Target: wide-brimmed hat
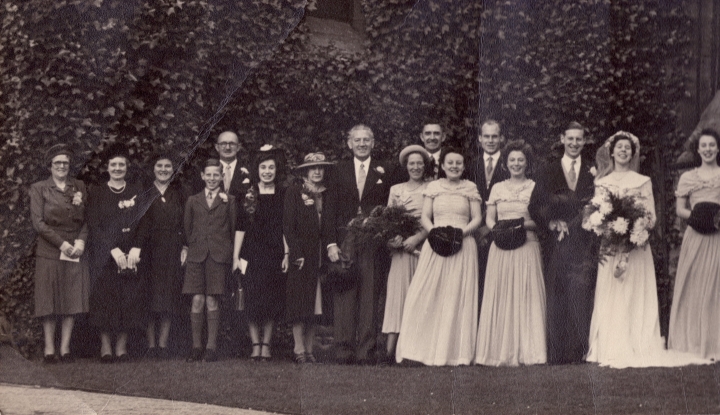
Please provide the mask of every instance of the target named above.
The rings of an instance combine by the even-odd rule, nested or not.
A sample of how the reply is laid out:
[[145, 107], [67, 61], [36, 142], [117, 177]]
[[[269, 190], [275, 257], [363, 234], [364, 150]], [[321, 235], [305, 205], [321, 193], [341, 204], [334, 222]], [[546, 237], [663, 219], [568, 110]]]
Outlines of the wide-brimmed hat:
[[320, 166], [331, 166], [335, 164], [335, 163], [327, 161], [325, 156], [321, 151], [316, 153], [310, 153], [305, 156], [302, 164], [296, 167], [295, 169], [298, 170], [311, 167]]
[[425, 163], [428, 164], [430, 163], [431, 159], [429, 152], [419, 145], [410, 145], [401, 150], [399, 157], [400, 162], [401, 166], [405, 166], [408, 158], [410, 154], [415, 153], [419, 153], [423, 158]]
[[59, 155], [65, 155], [72, 159], [72, 153], [66, 144], [59, 143], [61, 144], [56, 144], [47, 149], [44, 157], [44, 161], [46, 165], [50, 165], [53, 158]]

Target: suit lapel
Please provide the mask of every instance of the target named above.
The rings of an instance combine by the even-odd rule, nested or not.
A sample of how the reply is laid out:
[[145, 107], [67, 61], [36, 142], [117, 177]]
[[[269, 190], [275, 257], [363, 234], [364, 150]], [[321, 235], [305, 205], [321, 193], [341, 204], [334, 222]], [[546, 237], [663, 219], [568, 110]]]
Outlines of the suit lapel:
[[583, 160], [582, 167], [578, 178], [578, 182], [576, 186], [576, 190], [583, 189], [594, 186], [593, 182], [594, 178], [590, 172], [592, 166], [588, 163]]
[[370, 192], [375, 185], [379, 178], [379, 174], [376, 169], [377, 169], [378, 163], [372, 158], [369, 167], [368, 165], [368, 170], [361, 200]]

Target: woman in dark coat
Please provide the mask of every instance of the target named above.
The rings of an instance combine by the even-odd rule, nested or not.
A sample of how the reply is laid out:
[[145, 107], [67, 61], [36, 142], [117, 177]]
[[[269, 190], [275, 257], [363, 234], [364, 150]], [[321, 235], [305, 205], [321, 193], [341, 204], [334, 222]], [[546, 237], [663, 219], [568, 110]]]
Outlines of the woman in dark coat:
[[145, 329], [145, 284], [137, 272], [140, 250], [134, 243], [137, 224], [140, 218], [139, 200], [142, 190], [139, 184], [126, 182], [129, 158], [123, 147], [118, 145], [110, 147], [104, 154], [110, 181], [104, 184], [93, 187], [89, 193], [88, 210], [88, 223], [90, 230], [89, 246], [90, 250], [92, 287], [90, 301], [90, 323], [101, 332], [101, 361], [105, 363], [113, 362], [112, 335], [116, 337], [115, 356], [120, 363], [129, 360], [127, 349], [128, 331], [132, 329]]
[[304, 159], [304, 163], [295, 169], [304, 177], [304, 184], [291, 186], [286, 192], [283, 219], [283, 230], [289, 249], [290, 266], [288, 274], [286, 297], [286, 319], [293, 324], [294, 350], [294, 359], [296, 363], [314, 363], [313, 344], [318, 317], [322, 312], [322, 301], [319, 277], [325, 250], [321, 243], [321, 225], [324, 193], [326, 189], [325, 184], [325, 171], [332, 163], [326, 161], [323, 153], [310, 153]]
[[89, 288], [90, 284], [87, 256], [83, 256], [88, 230], [85, 220], [85, 207], [87, 195], [83, 182], [69, 177], [71, 154], [65, 145], [59, 144], [51, 147], [45, 154], [45, 162], [51, 173], [50, 178], [33, 184], [30, 189], [31, 219], [34, 228], [38, 233], [38, 241], [36, 250], [35, 287], [35, 316], [43, 318], [43, 328], [45, 339], [44, 362], [54, 364], [57, 360], [55, 353], [55, 335], [58, 315], [62, 317], [61, 330], [60, 361], [65, 362], [71, 361], [70, 349], [70, 340], [74, 324], [75, 315], [87, 312], [89, 308]]
[[[160, 152], [151, 159], [155, 181], [144, 193], [144, 198], [150, 203], [139, 224], [135, 244], [142, 249], [142, 268], [149, 282], [149, 312], [151, 313], [147, 328], [148, 351], [147, 357], [159, 357], [164, 359], [168, 357], [168, 339], [171, 326], [172, 316], [181, 313], [183, 276], [181, 267], [187, 254], [187, 248], [184, 244], [183, 213], [187, 196], [177, 180], [172, 181], [174, 170], [174, 156]], [[156, 343], [156, 324], [159, 320], [160, 326], [159, 335]]]
[[[251, 358], [267, 360], [271, 357], [270, 346], [274, 324], [282, 314], [285, 294], [285, 273], [288, 267], [287, 248], [283, 235], [283, 208], [285, 189], [281, 186], [285, 160], [283, 151], [266, 144], [261, 148], [256, 158], [251, 171], [251, 187], [241, 203], [238, 214], [233, 256], [234, 260], [233, 269], [242, 269], [240, 258], [248, 262], [241, 281], [245, 295], [245, 311], [248, 322], [253, 349]], [[260, 330], [262, 326], [262, 337]]]

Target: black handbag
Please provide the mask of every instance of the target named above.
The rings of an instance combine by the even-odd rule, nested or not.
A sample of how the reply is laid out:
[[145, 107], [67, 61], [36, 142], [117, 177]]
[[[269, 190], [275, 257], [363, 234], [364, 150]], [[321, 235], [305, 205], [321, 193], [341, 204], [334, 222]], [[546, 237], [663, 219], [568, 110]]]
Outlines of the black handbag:
[[427, 240], [434, 252], [445, 257], [451, 256], [459, 252], [462, 247], [463, 234], [461, 229], [456, 228], [449, 226], [434, 228], [429, 232]]
[[693, 208], [687, 222], [689, 226], [699, 233], [704, 234], [712, 234], [718, 231], [718, 223], [720, 220], [720, 205], [712, 202], [698, 202]]
[[507, 220], [499, 220], [492, 230], [493, 239], [497, 248], [505, 250], [513, 250], [522, 246], [526, 241], [527, 236], [524, 227], [524, 218], [520, 218]]

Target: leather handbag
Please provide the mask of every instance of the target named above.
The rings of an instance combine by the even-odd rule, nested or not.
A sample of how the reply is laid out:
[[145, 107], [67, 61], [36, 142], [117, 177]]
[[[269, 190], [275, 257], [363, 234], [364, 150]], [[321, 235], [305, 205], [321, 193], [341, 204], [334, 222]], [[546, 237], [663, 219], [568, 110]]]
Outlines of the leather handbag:
[[524, 218], [504, 220], [499, 220], [492, 230], [493, 239], [497, 248], [505, 250], [513, 250], [522, 246], [526, 241], [527, 236], [526, 231], [524, 228]]

